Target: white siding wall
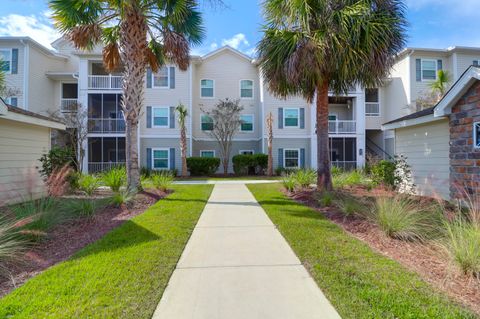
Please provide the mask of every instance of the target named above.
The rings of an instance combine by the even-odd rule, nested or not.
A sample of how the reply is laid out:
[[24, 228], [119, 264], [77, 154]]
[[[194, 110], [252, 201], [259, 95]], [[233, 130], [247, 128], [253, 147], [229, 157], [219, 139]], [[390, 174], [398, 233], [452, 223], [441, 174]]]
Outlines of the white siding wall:
[[2, 40], [0, 43], [0, 49], [8, 49], [17, 48], [19, 52], [18, 53], [18, 74], [6, 74], [6, 84], [8, 88], [17, 89], [21, 92], [17, 95], [18, 101], [18, 106], [23, 108], [24, 104], [23, 96], [24, 76], [24, 45], [17, 41], [6, 41]]
[[382, 90], [381, 96], [385, 97], [382, 104], [382, 110], [384, 122], [387, 122], [395, 119], [407, 114], [408, 106], [410, 103], [410, 92], [409, 85], [410, 81], [409, 72], [409, 58], [404, 58], [395, 64], [391, 71], [390, 80]]
[[29, 198], [31, 195], [35, 198], [44, 195], [46, 190], [36, 167], [40, 165], [38, 160], [42, 154], [48, 151], [50, 147], [50, 130], [44, 127], [25, 124], [0, 118], [0, 207], [7, 199], [11, 202]]
[[413, 173], [414, 183], [417, 187], [417, 191], [419, 195], [433, 195], [437, 194], [445, 198], [449, 198], [449, 174], [450, 170], [449, 157], [449, 127], [447, 119], [426, 124], [399, 129], [396, 130], [395, 153], [405, 155]]

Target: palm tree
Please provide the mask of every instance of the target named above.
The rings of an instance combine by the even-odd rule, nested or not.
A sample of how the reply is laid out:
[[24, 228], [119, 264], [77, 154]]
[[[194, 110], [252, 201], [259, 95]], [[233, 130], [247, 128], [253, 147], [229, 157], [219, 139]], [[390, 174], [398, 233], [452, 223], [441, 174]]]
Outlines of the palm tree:
[[447, 90], [448, 86], [451, 81], [451, 77], [449, 72], [444, 70], [438, 70], [437, 74], [437, 78], [436, 81], [435, 81], [430, 84], [430, 88], [432, 89], [432, 93], [436, 95], [437, 100], [435, 101], [438, 102], [444, 96]]
[[179, 116], [178, 119], [180, 127], [180, 144], [182, 164], [181, 176], [183, 177], [187, 177], [187, 148], [186, 125], [186, 117], [188, 116], [188, 112], [186, 107], [182, 104], [179, 104], [176, 108], [176, 110]]
[[291, 95], [301, 95], [311, 104], [316, 97], [316, 104], [318, 177], [317, 186], [319, 190], [331, 190], [330, 160], [328, 126], [328, 101], [329, 89], [337, 95], [347, 92], [352, 86], [375, 87], [381, 84], [381, 80], [388, 75], [388, 71], [393, 64], [394, 56], [404, 47], [406, 22], [405, 15], [405, 7], [402, 0], [266, 0], [264, 4], [265, 25], [263, 38], [258, 45], [259, 62], [263, 75], [267, 82], [269, 89], [274, 95], [284, 98]]
[[187, 70], [189, 63], [189, 49], [191, 45], [200, 43], [203, 36], [202, 20], [197, 1], [193, 0], [57, 0], [50, 0], [50, 6], [53, 11], [53, 19], [57, 28], [80, 49], [91, 49], [97, 44], [104, 44], [103, 61], [107, 71], [113, 71], [123, 64], [123, 97], [121, 103], [126, 124], [126, 147], [127, 181], [129, 190], [136, 190], [139, 186], [139, 169], [138, 165], [137, 136], [138, 122], [143, 110], [144, 84], [147, 65], [155, 72], [168, 61], [174, 63], [182, 70]]

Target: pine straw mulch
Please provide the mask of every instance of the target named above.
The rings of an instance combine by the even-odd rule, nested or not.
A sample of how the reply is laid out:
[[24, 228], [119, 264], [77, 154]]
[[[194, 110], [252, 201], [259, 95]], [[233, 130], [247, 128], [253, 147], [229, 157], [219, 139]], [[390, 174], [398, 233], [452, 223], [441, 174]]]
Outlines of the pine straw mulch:
[[[9, 268], [10, 274], [10, 278], [6, 279], [0, 279], [0, 297], [4, 296], [14, 289], [20, 286], [30, 279], [49, 267], [67, 259], [75, 253], [87, 245], [96, 241], [102, 237], [107, 233], [122, 224], [126, 221], [142, 213], [149, 207], [169, 194], [158, 190], [150, 189], [138, 193], [133, 201], [127, 205], [120, 207], [108, 206], [102, 209], [98, 212], [90, 219], [80, 218], [56, 225], [50, 230], [45, 238], [34, 245], [25, 255], [21, 262], [13, 264]], [[98, 194], [93, 198], [99, 198], [104, 197], [104, 194]], [[80, 198], [83, 196], [76, 195], [68, 197], [73, 198]]]
[[[306, 190], [298, 192], [285, 194], [291, 198], [314, 209], [322, 214], [354, 237], [364, 242], [379, 253], [395, 260], [410, 270], [416, 272], [420, 277], [458, 302], [470, 308], [480, 316], [480, 279], [464, 275], [451, 263], [443, 250], [433, 243], [417, 243], [398, 240], [388, 237], [375, 225], [365, 220], [355, 216], [346, 217], [337, 207], [322, 207], [316, 198], [318, 194], [313, 190]], [[358, 186], [343, 189], [342, 192], [363, 201], [374, 202], [374, 195], [394, 196], [393, 192], [382, 188], [371, 190]], [[419, 205], [433, 203], [436, 199], [418, 197]]]

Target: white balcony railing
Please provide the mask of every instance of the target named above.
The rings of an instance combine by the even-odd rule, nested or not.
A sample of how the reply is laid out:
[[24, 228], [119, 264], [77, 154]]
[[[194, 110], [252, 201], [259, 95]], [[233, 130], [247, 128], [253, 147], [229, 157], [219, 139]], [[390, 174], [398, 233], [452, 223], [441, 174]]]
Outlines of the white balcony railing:
[[123, 77], [121, 76], [105, 75], [89, 75], [88, 78], [88, 88], [91, 89], [121, 89], [122, 87], [122, 81]]
[[329, 121], [329, 133], [332, 134], [352, 134], [356, 133], [356, 121], [350, 120], [338, 120], [334, 121]]
[[71, 98], [62, 98], [61, 101], [61, 111], [64, 112], [75, 112], [77, 111], [78, 101], [75, 97], [75, 99]]
[[88, 172], [92, 174], [101, 172], [108, 171], [114, 168], [119, 167], [125, 166], [125, 162], [89, 162], [88, 165]]
[[368, 116], [375, 117], [380, 116], [380, 105], [379, 103], [367, 102], [365, 104], [365, 115]]
[[106, 118], [88, 118], [88, 133], [125, 133], [125, 123], [124, 119]]

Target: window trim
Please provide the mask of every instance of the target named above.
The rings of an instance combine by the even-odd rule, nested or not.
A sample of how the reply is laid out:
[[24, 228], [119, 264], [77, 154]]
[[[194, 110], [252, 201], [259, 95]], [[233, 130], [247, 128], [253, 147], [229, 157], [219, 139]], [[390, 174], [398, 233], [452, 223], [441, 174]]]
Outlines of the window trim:
[[473, 143], [474, 149], [480, 149], [479, 141], [478, 138], [479, 138], [476, 133], [477, 128], [476, 128], [477, 126], [480, 127], [480, 122], [474, 122], [473, 125], [473, 139], [474, 145]]
[[[382, 116], [381, 107], [381, 91], [379, 87], [375, 88], [369, 88], [372, 89], [377, 89], [378, 93], [378, 102], [367, 102], [365, 97], [365, 107], [367, 104], [378, 104], [378, 112], [377, 114], [373, 113], [367, 113], [365, 108], [365, 116], [368, 117], [372, 117], [377, 118]], [[366, 87], [365, 89], [365, 95], [366, 97]]]
[[[290, 169], [299, 169], [300, 167], [300, 148], [289, 148], [287, 149], [283, 149], [283, 168]], [[298, 152], [297, 165], [296, 167], [287, 167], [286, 164], [286, 152], [288, 151], [296, 151]]]
[[[200, 114], [200, 131], [203, 132], [212, 132], [213, 130], [214, 129], [210, 130], [203, 130], [202, 125], [203, 124], [202, 119], [203, 116], [207, 116], [211, 118], [208, 114], [202, 113], [204, 114]], [[213, 118], [212, 120], [212, 124], [214, 124], [213, 122]]]
[[12, 74], [12, 61], [13, 49], [11, 48], [0, 48], [0, 51], [10, 51], [10, 60], [8, 61], [9, 63], [9, 69], [8, 71], [4, 71], [4, 74]]
[[[151, 124], [152, 128], [170, 128], [170, 107], [162, 106], [152, 106], [152, 111]], [[167, 109], [167, 125], [155, 125], [155, 109]]]
[[[437, 80], [438, 74], [437, 75], [438, 69], [438, 60], [434, 59], [420, 59], [421, 61], [420, 65], [421, 75], [421, 81], [424, 82], [433, 82]], [[435, 64], [435, 79], [424, 79], [423, 72], [424, 71], [423, 64], [424, 61], [434, 62]]]
[[[293, 108], [284, 108], [283, 111], [283, 127], [287, 129], [292, 128], [292, 129], [299, 128], [300, 128], [300, 108], [296, 108], [292, 107]], [[287, 117], [286, 116], [287, 110], [296, 110], [297, 112], [297, 125], [295, 126], [286, 125], [286, 121]]]
[[167, 70], [167, 86], [155, 86], [155, 79], [154, 81], [155, 75], [159, 72], [155, 73], [152, 71], [151, 75], [152, 87], [154, 89], [169, 89], [170, 87], [170, 67], [166, 66], [162, 66], [165, 67]]
[[[253, 100], [255, 97], [255, 83], [253, 79], [240, 79], [239, 82], [239, 93], [240, 99], [249, 100]], [[252, 97], [242, 97], [242, 81], [250, 81], [252, 84]]]
[[241, 120], [241, 116], [251, 116], [252, 118], [252, 130], [242, 130], [241, 123], [240, 126], [240, 132], [245, 133], [254, 133], [255, 129], [255, 118], [254, 114], [240, 114], [240, 118]]
[[[203, 99], [215, 99], [215, 81], [216, 80], [207, 78], [203, 78], [201, 79], [200, 80], [200, 84], [199, 82], [200, 88], [200, 98]], [[212, 89], [213, 93], [213, 95], [211, 97], [205, 96], [202, 95], [202, 81], [204, 81], [205, 80], [212, 81], [213, 85]]]
[[[152, 148], [152, 153], [151, 157], [152, 169], [155, 170], [170, 170], [170, 156], [171, 156], [169, 148]], [[155, 168], [155, 156], [154, 158], [155, 151], [166, 151], [168, 152], [167, 163], [167, 168]]]
[[[253, 149], [248, 149], [250, 150], [239, 150], [239, 155], [254, 155], [255, 153]], [[243, 154], [243, 152], [250, 152], [253, 154]]]
[[202, 154], [204, 152], [213, 152], [213, 158], [216, 158], [216, 154], [215, 150], [200, 150], [199, 152], [199, 156], [202, 157], [203, 157]]

